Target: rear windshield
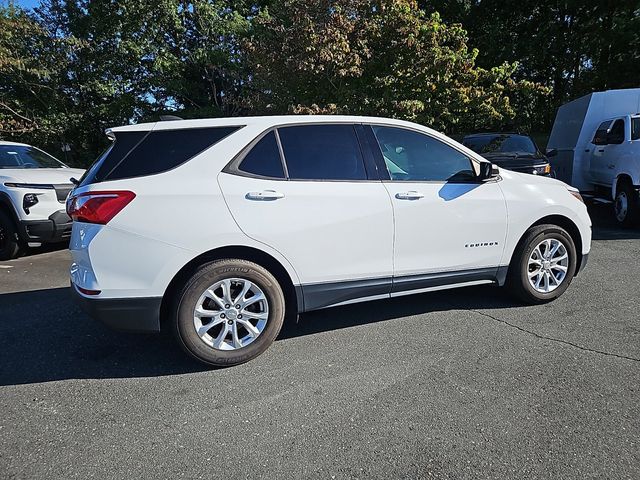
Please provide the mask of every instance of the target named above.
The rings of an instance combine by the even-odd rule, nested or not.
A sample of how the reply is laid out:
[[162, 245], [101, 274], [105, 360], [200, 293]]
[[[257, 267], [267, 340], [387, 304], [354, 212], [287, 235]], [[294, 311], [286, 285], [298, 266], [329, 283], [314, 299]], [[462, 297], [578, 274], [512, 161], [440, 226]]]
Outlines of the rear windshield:
[[480, 154], [503, 153], [532, 154], [536, 154], [538, 150], [531, 138], [525, 135], [498, 134], [496, 135], [487, 135], [467, 137], [463, 140], [463, 144], [475, 152]]
[[32, 146], [8, 145], [0, 145], [0, 168], [6, 169], [25, 168], [63, 168], [66, 166], [50, 155]]
[[100, 156], [80, 181], [80, 186], [110, 180], [116, 180], [158, 174], [175, 168], [215, 144], [241, 127], [219, 127], [137, 132], [116, 132], [114, 143]]

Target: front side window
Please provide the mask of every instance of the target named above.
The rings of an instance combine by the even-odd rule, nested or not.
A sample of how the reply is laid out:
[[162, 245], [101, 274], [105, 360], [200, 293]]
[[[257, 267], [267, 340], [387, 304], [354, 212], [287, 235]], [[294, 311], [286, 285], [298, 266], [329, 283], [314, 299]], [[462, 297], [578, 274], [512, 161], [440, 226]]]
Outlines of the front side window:
[[470, 159], [464, 154], [436, 139], [424, 134], [410, 130], [394, 127], [372, 126], [373, 130], [383, 155], [384, 160], [392, 180], [407, 181], [468, 181], [475, 178], [475, 173]]
[[640, 138], [640, 117], [633, 117], [631, 120], [631, 140], [639, 140]]
[[611, 121], [605, 121], [600, 124], [596, 131], [593, 139], [591, 143], [595, 145], [607, 145], [607, 136], [609, 128]]
[[623, 119], [617, 119], [614, 123], [609, 132], [608, 137], [608, 142], [606, 143], [613, 144], [620, 144], [624, 142], [625, 134], [625, 125]]
[[0, 168], [62, 168], [66, 166], [53, 157], [38, 149], [30, 146], [10, 145], [0, 145]]
[[271, 131], [259, 140], [244, 157], [238, 168], [241, 171], [255, 175], [276, 178], [284, 178], [285, 176], [275, 133]]
[[290, 180], [367, 180], [363, 157], [353, 125], [345, 124], [332, 124], [330, 125], [310, 125], [279, 127], [278, 131]]

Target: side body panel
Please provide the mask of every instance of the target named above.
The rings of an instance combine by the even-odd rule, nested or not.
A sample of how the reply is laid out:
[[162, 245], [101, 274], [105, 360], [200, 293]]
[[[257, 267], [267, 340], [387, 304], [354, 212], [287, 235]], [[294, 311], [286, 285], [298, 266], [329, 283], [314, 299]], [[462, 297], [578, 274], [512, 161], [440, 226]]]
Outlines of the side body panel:
[[[252, 178], [225, 173], [221, 173], [218, 179], [231, 213], [244, 233], [255, 240], [268, 245], [288, 259], [297, 271], [302, 284], [309, 284], [392, 276], [393, 223], [392, 210], [387, 193], [381, 182], [373, 181], [358, 182], [273, 180]], [[246, 197], [249, 192], [270, 190], [281, 193], [284, 197], [274, 200], [252, 200]]]
[[568, 218], [576, 225], [580, 233], [582, 245], [582, 254], [588, 254], [591, 246], [591, 221], [585, 205], [570, 194], [563, 183], [550, 179], [501, 170], [501, 174], [505, 180], [499, 184], [503, 192], [507, 208], [508, 224], [507, 237], [501, 265], [509, 265], [515, 249], [518, 243], [530, 226], [547, 216], [558, 215]]
[[[505, 241], [507, 212], [502, 192], [497, 182], [477, 183], [417, 182], [390, 182], [384, 182], [393, 201], [396, 230], [394, 253], [395, 277], [447, 271], [457, 271], [500, 266]], [[401, 198], [405, 192], [415, 192], [425, 196], [413, 200]]]

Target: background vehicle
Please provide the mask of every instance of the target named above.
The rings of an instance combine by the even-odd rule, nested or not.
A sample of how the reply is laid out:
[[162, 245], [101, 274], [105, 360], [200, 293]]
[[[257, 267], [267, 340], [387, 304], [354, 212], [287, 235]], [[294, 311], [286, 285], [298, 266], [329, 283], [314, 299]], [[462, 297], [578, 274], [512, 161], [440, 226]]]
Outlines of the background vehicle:
[[68, 211], [73, 219], [71, 282], [76, 299], [92, 314], [113, 327], [132, 330], [172, 330], [179, 344], [194, 358], [214, 366], [242, 363], [262, 353], [276, 337], [286, 316], [342, 304], [460, 286], [507, 283], [517, 296], [528, 303], [548, 302], [561, 295], [587, 259], [591, 242], [590, 219], [575, 189], [555, 180], [501, 170], [460, 144], [426, 127], [398, 120], [342, 116], [287, 116], [175, 121], [115, 128], [108, 132], [116, 143], [87, 173], [68, 199]]
[[[462, 142], [464, 145], [500, 167], [518, 172], [547, 176], [552, 172], [548, 159], [539, 149], [531, 137], [517, 133], [479, 133], [465, 136]], [[556, 153], [552, 150], [550, 156]]]
[[19, 254], [21, 248], [28, 244], [59, 242], [71, 236], [71, 218], [65, 213], [64, 205], [67, 195], [72, 189], [71, 177], [80, 177], [84, 171], [70, 168], [43, 151], [25, 144], [9, 142], [0, 142], [0, 260], [12, 259]]
[[640, 113], [640, 88], [591, 93], [562, 106], [558, 110], [549, 141], [548, 147], [556, 149], [559, 155], [551, 162], [558, 178], [576, 187], [588, 197], [600, 202], [613, 202], [616, 219], [625, 226], [637, 224], [640, 219], [640, 208], [638, 194], [640, 183]]

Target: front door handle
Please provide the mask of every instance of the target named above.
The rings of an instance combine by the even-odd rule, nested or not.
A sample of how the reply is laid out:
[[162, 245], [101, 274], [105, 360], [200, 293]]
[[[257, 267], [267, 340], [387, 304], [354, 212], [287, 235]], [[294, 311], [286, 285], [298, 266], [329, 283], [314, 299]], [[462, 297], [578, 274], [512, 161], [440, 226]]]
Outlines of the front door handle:
[[398, 199], [413, 200], [424, 198], [425, 195], [419, 192], [415, 191], [409, 191], [407, 192], [398, 193], [394, 196]]
[[598, 152], [602, 153], [606, 150], [603, 149], [599, 149]]
[[285, 195], [283, 193], [272, 190], [265, 190], [260, 192], [250, 192], [246, 194], [246, 198], [250, 200], [275, 200], [279, 199], [284, 198]]

